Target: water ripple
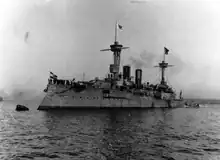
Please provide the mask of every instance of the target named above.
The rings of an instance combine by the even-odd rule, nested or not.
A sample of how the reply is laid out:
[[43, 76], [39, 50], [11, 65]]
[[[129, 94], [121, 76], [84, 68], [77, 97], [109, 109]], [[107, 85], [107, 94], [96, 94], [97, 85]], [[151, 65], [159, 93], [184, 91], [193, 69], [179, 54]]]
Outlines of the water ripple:
[[6, 105], [1, 109], [0, 116], [1, 123], [0, 130], [0, 143], [1, 147], [0, 154], [0, 159], [39, 159], [37, 160], [53, 159], [104, 159], [108, 160], [113, 159], [150, 159], [154, 160], [159, 159], [167, 160], [196, 159], [213, 160], [220, 158], [220, 109], [211, 107], [198, 109], [166, 109], [144, 110], [122, 110], [78, 111], [71, 112], [67, 111], [59, 112], [54, 111], [50, 112], [42, 112], [34, 110], [27, 112], [20, 113], [14, 111], [10, 105]]

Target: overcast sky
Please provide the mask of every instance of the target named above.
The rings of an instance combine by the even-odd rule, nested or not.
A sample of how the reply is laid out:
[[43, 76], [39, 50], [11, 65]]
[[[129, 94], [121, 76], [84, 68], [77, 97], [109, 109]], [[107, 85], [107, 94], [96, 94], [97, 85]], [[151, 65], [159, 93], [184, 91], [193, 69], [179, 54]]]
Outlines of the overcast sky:
[[[117, 19], [124, 29], [118, 33], [120, 42], [125, 46], [129, 46], [131, 48], [122, 52], [122, 60], [123, 64], [132, 64], [133, 67], [143, 67], [144, 80], [157, 83], [158, 69], [152, 67], [162, 59], [164, 45], [171, 51], [166, 58], [170, 64], [176, 66], [167, 70], [168, 81], [178, 92], [181, 88], [188, 95], [211, 97], [220, 97], [220, 18], [220, 2], [212, 0], [197, 0], [199, 1], [181, 0], [170, 1], [162, 0], [149, 0], [144, 3], [131, 3], [130, 0], [15, 0], [0, 0], [0, 87], [8, 91], [19, 86], [21, 87], [42, 90], [46, 85], [50, 70], [62, 77], [74, 77], [81, 78], [84, 71], [87, 79], [97, 76], [103, 76], [107, 73], [109, 65], [113, 60], [111, 52], [100, 52], [100, 49], [108, 48], [114, 39], [114, 24]], [[29, 34], [25, 42], [25, 35], [27, 31]]]

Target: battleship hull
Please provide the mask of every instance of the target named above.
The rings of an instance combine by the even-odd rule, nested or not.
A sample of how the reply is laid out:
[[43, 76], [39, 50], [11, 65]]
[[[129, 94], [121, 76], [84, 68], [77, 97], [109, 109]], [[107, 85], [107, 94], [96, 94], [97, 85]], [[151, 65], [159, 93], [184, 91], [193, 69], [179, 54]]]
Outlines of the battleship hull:
[[94, 88], [83, 90], [85, 91], [77, 92], [73, 90], [54, 87], [54, 89], [51, 85], [50, 87], [38, 109], [39, 110], [63, 109], [90, 108], [171, 108], [182, 107], [184, 103], [183, 100], [174, 100], [170, 101], [159, 99], [155, 99], [154, 97], [148, 96], [141, 96], [132, 94], [132, 93], [117, 91], [112, 90], [110, 95], [103, 95], [102, 90], [100, 89], [92, 89]]

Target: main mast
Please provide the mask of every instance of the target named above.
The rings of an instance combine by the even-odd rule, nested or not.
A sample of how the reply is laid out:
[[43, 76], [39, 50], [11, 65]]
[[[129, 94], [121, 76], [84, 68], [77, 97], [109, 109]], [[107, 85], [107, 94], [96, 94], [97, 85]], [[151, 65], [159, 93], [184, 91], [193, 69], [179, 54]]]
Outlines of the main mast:
[[167, 84], [165, 80], [165, 69], [169, 67], [172, 67], [174, 65], [169, 65], [169, 64], [165, 62], [165, 55], [168, 55], [169, 50], [165, 47], [164, 48], [164, 52], [163, 59], [161, 63], [159, 63], [159, 66], [154, 66], [157, 67], [161, 68], [161, 80], [160, 84], [165, 85]]
[[120, 66], [121, 52], [122, 49], [126, 49], [130, 47], [123, 47], [123, 45], [118, 42], [117, 39], [117, 33], [118, 29], [122, 30], [122, 26], [118, 24], [117, 20], [115, 26], [115, 40], [114, 44], [110, 45], [110, 49], [104, 49], [100, 51], [112, 51], [113, 53], [113, 60], [114, 58], [113, 64], [110, 64], [110, 68], [109, 69], [110, 73], [114, 74], [113, 75], [113, 79], [116, 80], [118, 78]]

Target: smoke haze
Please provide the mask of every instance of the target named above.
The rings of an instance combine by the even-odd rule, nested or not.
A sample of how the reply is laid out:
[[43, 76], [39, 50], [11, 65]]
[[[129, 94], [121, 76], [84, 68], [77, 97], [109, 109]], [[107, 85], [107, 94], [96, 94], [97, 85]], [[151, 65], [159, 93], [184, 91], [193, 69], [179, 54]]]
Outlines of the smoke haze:
[[156, 55], [152, 53], [148, 52], [145, 50], [141, 52], [139, 57], [137, 58], [131, 56], [129, 59], [131, 61], [131, 65], [136, 69], [141, 69], [151, 67], [152, 69], [154, 62], [155, 64], [155, 61]]

